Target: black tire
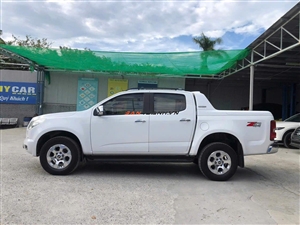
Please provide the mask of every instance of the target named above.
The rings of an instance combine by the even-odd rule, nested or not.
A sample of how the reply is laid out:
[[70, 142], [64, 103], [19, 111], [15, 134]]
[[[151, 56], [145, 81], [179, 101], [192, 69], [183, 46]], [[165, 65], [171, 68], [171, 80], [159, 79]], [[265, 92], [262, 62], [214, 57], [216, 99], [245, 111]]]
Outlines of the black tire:
[[294, 131], [289, 131], [284, 135], [283, 139], [283, 143], [286, 148], [287, 148], [295, 149], [296, 148], [290, 145], [291, 141], [291, 135], [293, 132]]
[[193, 161], [194, 164], [198, 165], [199, 161], [198, 163], [198, 158], [195, 158]]
[[43, 146], [40, 153], [40, 162], [45, 171], [53, 175], [66, 175], [71, 173], [78, 167], [80, 160], [80, 150], [77, 143], [73, 139], [66, 137], [58, 136], [60, 137], [55, 137], [47, 141]]
[[225, 181], [231, 178], [235, 173], [237, 169], [238, 164], [238, 160], [237, 153], [228, 145], [224, 143], [220, 142], [215, 142], [209, 144], [202, 149], [198, 159], [199, 167], [201, 171], [204, 176], [211, 180], [218, 181]]

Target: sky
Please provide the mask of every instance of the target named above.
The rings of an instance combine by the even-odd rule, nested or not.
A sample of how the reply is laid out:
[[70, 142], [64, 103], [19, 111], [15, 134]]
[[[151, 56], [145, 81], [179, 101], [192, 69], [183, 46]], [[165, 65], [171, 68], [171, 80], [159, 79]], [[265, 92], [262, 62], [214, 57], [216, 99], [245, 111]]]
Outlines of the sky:
[[175, 1], [167, 0], [123, 0], [116, 1], [106, 0], [84, 0], [71, 1], [63, 0], [35, 0], [31, 1], [15, 0], [1, 0], [0, 28], [3, 33], [1, 38], [5, 41], [11, 40], [13, 35], [20, 39], [25, 39], [26, 34], [35, 39], [45, 38], [52, 43], [51, 47], [55, 48], [62, 46], [79, 49], [87, 48], [96, 51], [141, 52], [184, 52], [201, 50], [197, 44], [193, 42], [193, 37], [200, 36], [202, 32], [207, 36], [214, 38], [221, 37], [223, 42], [215, 48], [227, 50], [236, 49], [244, 49], [280, 18], [289, 10], [299, 2], [298, 0], [262, 0], [258, 1], [250, 0], [241, 0], [189, 1], [179, 0]]

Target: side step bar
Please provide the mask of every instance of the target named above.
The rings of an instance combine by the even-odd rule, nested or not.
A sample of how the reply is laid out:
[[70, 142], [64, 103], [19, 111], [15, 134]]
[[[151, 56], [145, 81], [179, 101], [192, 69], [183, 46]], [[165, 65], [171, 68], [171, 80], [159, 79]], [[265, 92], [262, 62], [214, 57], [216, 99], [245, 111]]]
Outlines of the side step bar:
[[85, 155], [86, 160], [89, 161], [110, 162], [181, 162], [185, 163], [188, 162], [192, 162], [197, 158], [194, 156], [186, 156], [178, 155], [180, 156], [166, 155], [150, 155], [152, 156], [146, 155]]

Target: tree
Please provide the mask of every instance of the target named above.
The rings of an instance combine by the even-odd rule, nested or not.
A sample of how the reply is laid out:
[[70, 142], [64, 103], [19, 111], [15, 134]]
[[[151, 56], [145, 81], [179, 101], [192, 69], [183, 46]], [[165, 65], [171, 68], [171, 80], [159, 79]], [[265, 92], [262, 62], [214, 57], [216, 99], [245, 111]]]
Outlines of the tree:
[[[0, 37], [0, 44], [17, 46], [32, 47], [46, 49], [50, 48], [53, 43], [48, 41], [46, 38], [39, 39], [35, 39], [30, 36], [31, 35], [26, 35], [24, 40], [21, 39], [16, 37], [17, 36], [12, 35], [13, 39], [12, 41], [6, 41], [6, 42], [2, 39]], [[27, 70], [29, 69], [28, 65], [26, 66], [25, 64], [23, 65], [17, 60], [9, 56], [5, 56], [0, 54], [0, 69], [20, 70]], [[2, 35], [2, 30], [0, 30], [0, 35]]]
[[[0, 44], [6, 44], [4, 40], [1, 38], [0, 39]], [[0, 37], [2, 34], [2, 30], [0, 30]]]
[[194, 37], [193, 40], [195, 43], [199, 45], [199, 47], [203, 49], [203, 51], [210, 51], [215, 50], [215, 46], [222, 43], [222, 39], [220, 38], [212, 39], [207, 36], [202, 32], [201, 36]]
[[47, 38], [37, 39], [32, 38], [30, 35], [26, 35], [25, 38], [26, 36], [25, 40], [20, 39], [13, 35], [12, 36], [14, 40], [10, 41], [7, 41], [7, 45], [22, 46], [28, 47], [43, 48], [50, 48], [53, 43], [48, 41]]
[[215, 50], [215, 46], [222, 43], [222, 39], [220, 38], [212, 39], [207, 36], [202, 32], [201, 36], [197, 36], [193, 38], [193, 41], [200, 46], [198, 47], [201, 48], [205, 51], [200, 53], [201, 62], [200, 69], [205, 75], [205, 73], [209, 73], [208, 62], [208, 57], [223, 58], [229, 57], [228, 56], [225, 51], [220, 50], [216, 51]]

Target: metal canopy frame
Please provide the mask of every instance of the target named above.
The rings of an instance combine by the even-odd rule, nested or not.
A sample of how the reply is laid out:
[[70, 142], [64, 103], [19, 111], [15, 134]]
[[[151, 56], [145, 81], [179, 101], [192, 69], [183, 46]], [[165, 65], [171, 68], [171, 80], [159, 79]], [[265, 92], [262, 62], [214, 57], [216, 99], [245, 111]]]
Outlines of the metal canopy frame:
[[1, 48], [0, 49], [0, 55], [1, 55], [8, 58], [12, 59], [20, 63], [9, 63], [1, 62], [1, 64], [6, 65], [10, 65], [23, 66], [28, 67], [32, 66], [34, 69], [38, 69], [39, 66], [38, 65], [33, 63], [32, 61], [25, 58], [19, 55], [13, 53], [5, 49]]
[[251, 54], [242, 60], [238, 61], [236, 65], [233, 67], [220, 73], [220, 76], [224, 78], [237, 74], [233, 79], [240, 80], [240, 81], [247, 80], [249, 81], [249, 70], [245, 70], [250, 67], [249, 105], [249, 110], [253, 110], [253, 94], [254, 80], [258, 80], [262, 81], [266, 79], [269, 83], [273, 82], [282, 85], [293, 85], [300, 82], [300, 4], [298, 2], [294, 7], [283, 16], [251, 44], [247, 48], [251, 50]]
[[43, 112], [43, 108], [42, 108], [44, 92], [44, 85], [45, 81], [44, 68], [39, 66], [38, 64], [35, 64], [31, 61], [23, 57], [6, 50], [7, 49], [0, 48], [0, 54], [4, 56], [20, 62], [21, 63], [3, 63], [1, 64], [8, 65], [16, 65], [18, 69], [24, 68], [25, 67], [27, 71], [29, 67], [37, 71], [37, 95], [36, 110], [36, 114], [37, 112], [40, 116]]
[[[287, 51], [291, 50], [295, 50], [291, 52], [291, 56], [294, 55], [293, 59], [289, 59], [292, 61], [287, 61], [282, 64], [261, 64], [256, 66], [268, 67], [281, 68], [300, 68], [300, 55], [298, 50], [294, 49], [300, 46], [300, 8], [300, 3], [298, 3], [296, 8], [299, 8], [296, 14], [281, 25], [274, 31], [274, 27], [276, 27], [276, 23], [250, 45], [247, 48], [251, 49], [251, 54], [242, 60], [238, 61], [236, 66], [224, 71], [219, 74], [223, 77], [226, 77], [245, 69], [251, 66], [251, 65], [255, 65], [282, 54]], [[283, 16], [277, 23], [278, 23], [287, 19]], [[284, 55], [287, 57], [289, 55]], [[268, 33], [272, 32], [271, 34]]]

